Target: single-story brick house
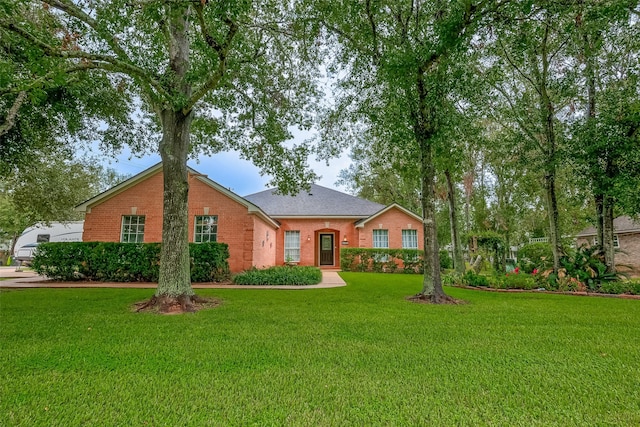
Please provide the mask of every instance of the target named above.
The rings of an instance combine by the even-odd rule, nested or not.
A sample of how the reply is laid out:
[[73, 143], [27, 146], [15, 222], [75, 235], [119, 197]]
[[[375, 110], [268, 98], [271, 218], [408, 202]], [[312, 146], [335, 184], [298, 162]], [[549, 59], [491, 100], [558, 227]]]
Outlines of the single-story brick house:
[[[228, 243], [230, 255], [229, 264], [231, 272], [239, 272], [253, 267], [262, 268], [290, 262], [324, 268], [338, 268], [340, 264], [340, 249], [349, 247], [412, 248], [422, 248], [423, 234], [421, 217], [396, 204], [386, 206], [313, 184], [309, 192], [303, 191], [295, 196], [277, 195], [273, 189], [242, 197], [213, 181], [201, 173], [189, 168], [189, 240], [196, 243], [214, 241]], [[83, 241], [140, 242], [160, 242], [162, 233], [163, 189], [162, 165], [158, 164], [77, 206], [77, 210], [85, 213]]]
[[[615, 262], [617, 271], [625, 272], [635, 277], [640, 276], [640, 224], [628, 216], [621, 216], [614, 219], [613, 223], [614, 233]], [[576, 235], [576, 243], [577, 247], [585, 245], [590, 246], [597, 243], [595, 227], [589, 227]]]

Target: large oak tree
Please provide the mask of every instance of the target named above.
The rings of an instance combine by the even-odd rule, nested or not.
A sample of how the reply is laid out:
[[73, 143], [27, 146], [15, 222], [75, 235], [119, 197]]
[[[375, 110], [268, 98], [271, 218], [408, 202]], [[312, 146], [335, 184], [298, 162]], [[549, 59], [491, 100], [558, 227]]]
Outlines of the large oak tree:
[[[18, 72], [13, 74], [4, 95], [11, 96], [35, 90], [51, 81], [62, 84], [80, 74], [91, 76], [102, 83], [94, 89], [105, 91], [104, 82], [114, 98], [124, 97], [130, 101], [125, 111], [111, 111], [106, 118], [107, 129], [102, 131], [102, 142], [109, 147], [128, 142], [140, 150], [152, 148], [162, 156], [164, 178], [164, 209], [160, 277], [155, 297], [162, 307], [179, 304], [184, 310], [191, 310], [193, 291], [190, 284], [187, 218], [188, 182], [186, 165], [188, 156], [199, 151], [212, 152], [234, 148], [276, 178], [271, 182], [288, 193], [314, 176], [305, 163], [309, 149], [303, 144], [293, 146], [283, 143], [291, 137], [290, 126], [309, 127], [312, 117], [307, 113], [316, 93], [312, 82], [316, 72], [303, 58], [314, 50], [314, 42], [296, 36], [305, 30], [304, 25], [295, 23], [285, 3], [268, 1], [132, 0], [50, 0], [44, 1], [0, 0], [0, 36], [9, 37], [25, 50]], [[130, 118], [133, 114], [139, 117], [133, 124]]]
[[[479, 23], [486, 17], [486, 13], [499, 7], [500, 2], [467, 0], [454, 2], [448, 1], [423, 2], [419, 1], [366, 1], [323, 2], [315, 6], [325, 30], [337, 43], [333, 53], [340, 70], [336, 109], [325, 121], [326, 140], [330, 142], [332, 137], [341, 142], [341, 130], [346, 122], [369, 128], [374, 133], [389, 135], [389, 149], [377, 154], [414, 160], [420, 180], [421, 208], [423, 216], [425, 263], [423, 286], [418, 297], [436, 303], [452, 301], [443, 291], [440, 274], [435, 205], [436, 150], [449, 110], [446, 106], [452, 102], [452, 88], [460, 77], [455, 73], [457, 57], [470, 49], [470, 42]], [[332, 134], [333, 127], [339, 130]]]

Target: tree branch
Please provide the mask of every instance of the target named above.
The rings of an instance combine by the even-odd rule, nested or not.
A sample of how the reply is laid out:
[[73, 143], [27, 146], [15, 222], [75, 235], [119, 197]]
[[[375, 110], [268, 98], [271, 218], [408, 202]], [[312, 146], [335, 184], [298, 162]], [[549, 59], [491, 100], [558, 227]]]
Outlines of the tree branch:
[[[96, 32], [100, 36], [102, 32], [98, 22], [75, 5], [67, 0], [43, 0], [44, 3], [48, 4], [57, 9], [62, 11], [84, 23]], [[120, 59], [130, 59], [126, 52], [119, 46], [115, 35], [109, 33], [107, 37], [102, 37], [102, 38]]]
[[510, 56], [500, 38], [498, 38], [498, 42], [500, 46], [505, 58], [509, 64], [520, 76], [526, 80], [531, 84], [538, 94], [540, 94], [539, 88], [535, 82], [526, 74], [518, 67]]
[[380, 53], [378, 43], [377, 28], [376, 24], [371, 7], [371, 0], [366, 0], [365, 5], [366, 13], [369, 23], [371, 29], [373, 50], [373, 57], [374, 63], [378, 63], [380, 59]]
[[15, 120], [17, 116], [18, 112], [25, 100], [27, 95], [26, 91], [22, 90], [18, 95], [14, 101], [13, 105], [9, 110], [6, 117], [4, 123], [0, 127], [0, 137], [1, 137], [11, 130], [15, 124]]
[[208, 46], [217, 53], [219, 61], [217, 69], [209, 78], [205, 83], [195, 90], [183, 109], [184, 114], [188, 113], [201, 98], [217, 86], [226, 73], [227, 57], [231, 43], [238, 30], [238, 26], [234, 21], [227, 17], [224, 22], [229, 27], [224, 41], [220, 43], [212, 36], [207, 27], [204, 19], [202, 3], [194, 6], [197, 13], [201, 33]]
[[93, 62], [92, 68], [101, 68], [109, 71], [122, 73], [138, 79], [154, 89], [163, 97], [169, 98], [168, 92], [164, 89], [159, 81], [149, 76], [147, 71], [138, 67], [108, 55], [94, 54], [80, 50], [62, 50], [46, 43], [31, 34], [26, 30], [14, 24], [4, 21], [0, 21], [1, 26], [19, 35], [43, 50], [47, 56], [65, 59], [78, 59]]
[[[510, 96], [506, 92], [503, 88], [496, 84], [491, 84], [491, 86], [501, 94], [508, 104], [518, 126], [531, 141], [538, 146], [538, 147], [542, 152], [544, 148], [538, 139], [535, 135], [525, 124], [522, 119], [518, 116], [516, 107], [514, 106]], [[499, 121], [495, 116], [494, 115], [494, 120]]]

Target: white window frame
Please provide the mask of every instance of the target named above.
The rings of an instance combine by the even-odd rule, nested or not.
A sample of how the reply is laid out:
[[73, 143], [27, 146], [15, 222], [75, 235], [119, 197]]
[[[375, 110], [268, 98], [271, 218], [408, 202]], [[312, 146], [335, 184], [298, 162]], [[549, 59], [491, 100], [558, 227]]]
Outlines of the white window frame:
[[300, 256], [301, 248], [300, 231], [298, 230], [289, 230], [285, 231], [284, 238], [284, 256], [285, 262], [300, 262]]
[[418, 249], [418, 234], [416, 229], [402, 229], [402, 249]]
[[144, 243], [145, 215], [123, 215], [121, 221], [121, 236], [120, 241], [123, 243]]
[[[389, 247], [389, 233], [387, 229], [374, 229], [372, 234], [372, 238], [373, 248], [388, 249]], [[388, 255], [376, 255], [375, 257], [376, 261], [381, 262], [388, 262]]]
[[[617, 249], [620, 248], [619, 238], [617, 234], [614, 234], [613, 237], [613, 247]], [[593, 246], [597, 246], [598, 244], [598, 242], [597, 237], [594, 237], [592, 241], [593, 242]]]
[[194, 219], [194, 243], [202, 243], [217, 242], [218, 226], [218, 215], [196, 215]]

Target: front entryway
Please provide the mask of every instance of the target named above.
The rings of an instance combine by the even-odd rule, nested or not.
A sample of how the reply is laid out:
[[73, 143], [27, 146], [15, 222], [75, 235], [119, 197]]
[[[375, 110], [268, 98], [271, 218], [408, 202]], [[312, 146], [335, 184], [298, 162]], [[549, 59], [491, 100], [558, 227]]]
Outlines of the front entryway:
[[328, 234], [321, 233], [319, 236], [320, 249], [319, 250], [319, 262], [320, 266], [334, 266], [334, 233]]

